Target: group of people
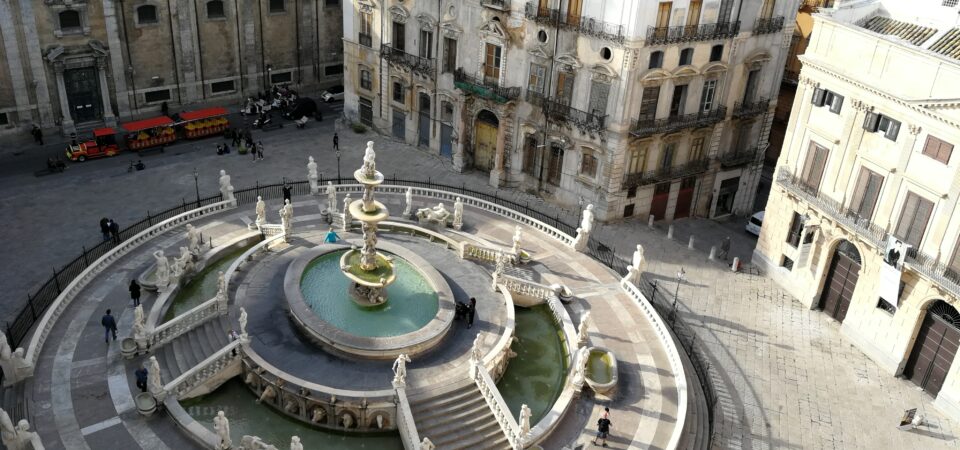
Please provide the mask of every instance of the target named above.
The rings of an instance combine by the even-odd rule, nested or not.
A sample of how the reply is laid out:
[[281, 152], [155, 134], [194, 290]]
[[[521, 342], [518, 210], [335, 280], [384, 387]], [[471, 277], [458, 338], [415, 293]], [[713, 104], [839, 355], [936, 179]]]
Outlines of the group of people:
[[119, 236], [120, 228], [117, 222], [112, 219], [104, 217], [100, 221], [100, 227], [102, 235], [104, 242], [109, 240], [112, 238], [117, 244], [119, 241]]
[[280, 86], [275, 85], [269, 92], [262, 92], [255, 97], [248, 97], [241, 110], [241, 115], [260, 115], [275, 109], [283, 109], [288, 107], [294, 103], [298, 97], [297, 93], [293, 90]]
[[455, 320], [465, 319], [467, 324], [467, 328], [472, 328], [476, 313], [476, 298], [471, 297], [468, 304], [460, 302], [457, 302], [455, 309]]
[[[250, 129], [242, 130], [234, 128], [227, 130], [224, 134], [225, 140], [232, 140], [232, 145], [238, 149], [241, 154], [245, 153], [248, 151], [252, 153], [254, 161], [263, 160], [263, 145], [262, 141], [254, 142]], [[217, 144], [217, 155], [229, 154], [231, 150], [229, 143]]]

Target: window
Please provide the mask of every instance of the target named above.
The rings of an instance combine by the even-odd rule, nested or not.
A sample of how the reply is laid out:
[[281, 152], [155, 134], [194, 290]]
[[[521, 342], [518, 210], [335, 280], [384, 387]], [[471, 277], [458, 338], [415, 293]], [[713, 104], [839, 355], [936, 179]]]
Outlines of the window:
[[372, 47], [372, 14], [368, 13], [360, 12], [359, 16], [360, 20], [359, 35], [359, 44], [368, 47]]
[[285, 0], [269, 0], [269, 13], [280, 13], [285, 12]]
[[641, 121], [654, 120], [656, 116], [660, 91], [660, 86], [652, 86], [650, 87], [644, 87], [642, 93], [640, 112], [639, 119]]
[[856, 215], [858, 219], [870, 220], [879, 197], [883, 180], [882, 176], [866, 168], [861, 168], [854, 191], [851, 209]]
[[447, 123], [452, 122], [453, 118], [454, 110], [453, 104], [446, 101], [441, 101], [441, 121]]
[[952, 257], [949, 262], [948, 273], [948, 277], [953, 280], [960, 279], [960, 240], [959, 238], [955, 246]]
[[933, 209], [933, 203], [926, 199], [908, 191], [906, 196], [898, 223], [894, 234], [904, 242], [915, 247], [920, 245], [924, 233]]
[[502, 48], [497, 45], [488, 43], [485, 47], [485, 58], [483, 68], [484, 77], [489, 82], [499, 83], [500, 67], [502, 55]]
[[223, 0], [211, 0], [206, 3], [206, 13], [208, 19], [216, 19], [225, 18], [224, 5]]
[[839, 114], [843, 104], [844, 97], [831, 91], [825, 89], [815, 88], [811, 99], [811, 103], [818, 107], [823, 106], [828, 106], [831, 113]]
[[228, 81], [223, 81], [211, 83], [211, 93], [217, 93], [230, 92], [235, 91], [234, 83], [233, 79]]
[[564, 154], [564, 149], [558, 144], [553, 144], [551, 147], [550, 159], [548, 169], [547, 181], [558, 186], [561, 180]]
[[758, 68], [753, 70], [749, 71], [744, 91], [743, 103], [750, 103], [754, 101], [756, 89], [759, 82], [759, 77], [760, 71]]
[[670, 24], [670, 17], [672, 9], [672, 2], [660, 2], [658, 6], [658, 12], [656, 24], [657, 28], [668, 27]]
[[809, 188], [815, 191], [818, 190], [826, 164], [828, 155], [828, 150], [812, 141], [809, 146], [801, 177], [804, 184]]
[[790, 258], [785, 255], [783, 255], [783, 260], [780, 266], [788, 270], [792, 270], [794, 265], [794, 261]]
[[608, 97], [610, 88], [610, 84], [596, 81], [592, 81], [588, 106], [588, 112], [596, 116], [601, 117], [606, 115], [606, 110], [608, 101]]
[[401, 51], [405, 51], [405, 35], [405, 24], [403, 23], [394, 21], [392, 24], [392, 40], [393, 48]]
[[160, 90], [145, 92], [144, 95], [145, 102], [149, 103], [160, 102], [170, 100], [171, 96], [169, 88], [168, 89]]
[[366, 98], [360, 97], [359, 100], [359, 110], [360, 120], [361, 124], [371, 127], [373, 126], [373, 116], [372, 101]]
[[799, 244], [802, 232], [803, 226], [803, 219], [799, 213], [794, 212], [792, 218], [788, 233], [786, 240], [787, 243], [796, 248]]
[[868, 112], [866, 115], [863, 128], [869, 132], [884, 132], [884, 137], [892, 141], [896, 141], [901, 123], [884, 115], [871, 112]]
[[292, 72], [284, 72], [280, 73], [272, 73], [270, 79], [271, 84], [279, 84], [288, 83], [292, 82]]
[[600, 52], [600, 55], [603, 60], [607, 61], [611, 60], [612, 56], [612, 50], [608, 47], [603, 47]]
[[157, 8], [152, 5], [143, 5], [136, 8], [136, 12], [137, 20], [138, 24], [154, 24], [158, 22], [157, 13]]
[[690, 161], [697, 161], [703, 158], [703, 151], [705, 139], [703, 137], [693, 138], [691, 145], [690, 152]]
[[528, 136], [526, 140], [526, 144], [524, 148], [524, 153], [522, 165], [522, 172], [528, 174], [533, 175], [536, 162], [536, 158], [538, 147], [538, 142], [536, 138], [532, 136]]
[[559, 72], [558, 75], [556, 89], [556, 101], [564, 105], [570, 105], [572, 100], [572, 96], [575, 78], [575, 74], [571, 72]]
[[759, 17], [763, 19], [771, 19], [775, 5], [775, 0], [763, 0], [762, 8]]
[[664, 53], [661, 51], [655, 51], [650, 54], [649, 66], [648, 67], [649, 69], [662, 68], [663, 62], [663, 57]]
[[684, 114], [685, 105], [688, 85], [678, 85], [680, 86], [675, 86], [670, 105], [670, 117], [676, 117]]
[[582, 4], [582, 0], [568, 0], [567, 11], [566, 24], [576, 27], [580, 24]]
[[724, 46], [718, 44], [711, 47], [710, 59], [708, 60], [711, 62], [721, 61], [723, 53]]
[[673, 162], [675, 154], [676, 144], [674, 143], [668, 143], [664, 144], [660, 159], [659, 168], [661, 170], [669, 170], [673, 166]]
[[680, 54], [679, 63], [680, 66], [692, 64], [693, 50], [692, 48], [686, 48], [681, 50]]
[[82, 26], [80, 12], [73, 10], [66, 10], [58, 13], [59, 25], [60, 31], [64, 33], [74, 33], [82, 31]]
[[324, 67], [324, 76], [334, 76], [343, 74], [343, 64], [336, 64], [334, 65], [329, 65]]
[[704, 81], [704, 84], [700, 101], [700, 111], [705, 112], [710, 111], [713, 107], [713, 103], [717, 85], [717, 79]]
[[360, 87], [367, 90], [372, 90], [372, 80], [370, 71], [365, 69], [360, 69]]
[[324, 5], [327, 6], [339, 6], [340, 4], [340, 0], [325, 0]]
[[443, 70], [445, 72], [454, 72], [457, 64], [457, 40], [450, 38], [444, 38]]
[[699, 24], [702, 4], [702, 0], [691, 0], [689, 4], [687, 15], [687, 21], [686, 25], [691, 27]]
[[399, 82], [393, 82], [392, 89], [393, 87], [393, 101], [400, 103], [404, 103], [405, 99], [405, 93], [403, 85]]
[[882, 310], [892, 315], [896, 313], [896, 308], [889, 302], [885, 299], [881, 297], [878, 302], [877, 308]]
[[597, 173], [598, 160], [593, 151], [588, 150], [584, 150], [582, 157], [580, 170], [580, 174], [587, 177], [591, 178], [595, 178]]
[[9, 125], [9, 119], [7, 113], [0, 113], [0, 125]]
[[637, 193], [637, 187], [635, 186], [633, 186], [629, 188], [627, 192], [627, 198], [635, 198]]
[[944, 164], [948, 164], [952, 153], [953, 145], [931, 135], [928, 135], [926, 142], [923, 149], [923, 154], [932, 158]]
[[546, 70], [545, 66], [534, 63], [531, 62], [528, 80], [528, 89], [537, 93], [542, 94], [544, 93], [545, 83], [545, 74]]
[[642, 172], [644, 166], [644, 162], [646, 155], [645, 149], [638, 149], [634, 149], [630, 154], [630, 157], [628, 163], [628, 173], [632, 174]]
[[635, 205], [633, 204], [629, 204], [624, 207], [624, 211], [623, 216], [625, 218], [632, 217], [634, 213], [635, 209]]
[[428, 59], [434, 57], [433, 52], [433, 33], [428, 30], [420, 30], [419, 54], [420, 56]]

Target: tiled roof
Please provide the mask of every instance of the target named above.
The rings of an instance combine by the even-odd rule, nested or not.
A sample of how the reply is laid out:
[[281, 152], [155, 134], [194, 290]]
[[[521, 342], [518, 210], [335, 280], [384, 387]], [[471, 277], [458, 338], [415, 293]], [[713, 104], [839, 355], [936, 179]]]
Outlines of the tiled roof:
[[899, 21], [884, 17], [879, 16], [875, 16], [865, 22], [862, 27], [880, 34], [896, 36], [907, 41], [916, 46], [920, 46], [924, 42], [936, 33], [936, 29], [921, 26], [906, 22]]
[[932, 45], [928, 49], [932, 51], [951, 58], [960, 59], [960, 28], [955, 28], [950, 30], [946, 33]]

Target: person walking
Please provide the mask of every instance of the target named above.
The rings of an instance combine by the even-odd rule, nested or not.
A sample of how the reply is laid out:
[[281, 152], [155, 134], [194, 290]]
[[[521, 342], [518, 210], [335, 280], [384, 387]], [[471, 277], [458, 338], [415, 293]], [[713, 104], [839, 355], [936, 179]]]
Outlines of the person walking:
[[34, 123], [31, 133], [33, 135], [35, 142], [39, 145], [43, 145], [43, 136], [42, 129], [41, 129], [35, 124]]
[[148, 388], [147, 389], [148, 371], [146, 367], [146, 362], [142, 366], [135, 371], [136, 382], [136, 386], [143, 392], [147, 392]]
[[333, 145], [335, 150], [339, 150], [339, 142], [338, 135], [335, 131], [333, 138]]
[[263, 146], [262, 141], [258, 141], [257, 146], [257, 159], [262, 160], [264, 159], [263, 154]]
[[110, 240], [110, 220], [103, 216], [99, 222], [102, 235], [104, 241]]
[[609, 408], [605, 406], [603, 414], [597, 423], [598, 431], [595, 438], [592, 442], [595, 445], [597, 445], [597, 439], [602, 439], [602, 447], [607, 447], [607, 443], [606, 443], [612, 423], [609, 418]]
[[117, 338], [117, 325], [115, 319], [112, 315], [110, 309], [106, 309], [106, 314], [102, 317], [101, 321], [101, 325], [105, 328], [105, 342], [109, 345], [111, 332], [112, 334], [114, 342]]
[[112, 219], [110, 219], [110, 234], [113, 239], [115, 244], [119, 244], [120, 242], [119, 232], [120, 230], [118, 223]]
[[234, 147], [238, 147], [240, 146], [241, 138], [241, 132], [239, 129], [235, 128], [234, 127], [232, 136], [233, 140], [233, 145]]
[[475, 318], [476, 308], [476, 300], [474, 297], [470, 297], [470, 302], [467, 313], [467, 329], [472, 328], [473, 323]]
[[248, 143], [248, 145], [253, 158], [253, 162], [256, 162], [258, 159], [258, 154], [256, 145], [251, 145], [253, 144]]
[[141, 289], [140, 285], [137, 283], [136, 279], [132, 279], [129, 286], [129, 290], [131, 298], [133, 301], [133, 307], [136, 307], [140, 305], [140, 301]]
[[722, 240], [720, 247], [720, 258], [725, 261], [727, 260], [731, 244], [731, 241], [729, 235]]
[[292, 202], [291, 198], [292, 188], [290, 187], [286, 184], [285, 183], [282, 189], [284, 204], [286, 204], [286, 200], [290, 200], [292, 204]]

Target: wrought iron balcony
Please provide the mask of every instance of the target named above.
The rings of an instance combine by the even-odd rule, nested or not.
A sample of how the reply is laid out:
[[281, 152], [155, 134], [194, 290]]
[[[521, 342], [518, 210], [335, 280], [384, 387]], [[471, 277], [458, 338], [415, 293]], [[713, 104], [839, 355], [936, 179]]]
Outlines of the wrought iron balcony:
[[566, 123], [577, 127], [581, 132], [588, 133], [595, 133], [602, 132], [605, 128], [605, 123], [606, 115], [602, 116], [580, 110], [556, 101], [550, 99], [535, 91], [527, 90], [526, 100], [530, 103], [539, 106], [547, 118], [554, 121]]
[[483, 6], [502, 11], [509, 11], [509, 2], [506, 0], [480, 0], [481, 6]]
[[759, 153], [761, 146], [753, 146], [751, 147], [738, 149], [724, 153], [718, 158], [722, 167], [729, 168], [751, 163], [758, 161], [760, 156]]
[[492, 84], [476, 78], [467, 74], [459, 67], [454, 73], [454, 86], [468, 94], [476, 95], [480, 97], [492, 100], [499, 103], [505, 103], [520, 97], [521, 91], [521, 87], [503, 87]]
[[668, 181], [687, 177], [705, 172], [709, 166], [709, 158], [700, 158], [702, 159], [693, 160], [678, 166], [657, 169], [645, 172], [625, 175], [622, 187], [624, 190], [636, 187]]
[[540, 7], [537, 3], [528, 2], [525, 6], [525, 14], [526, 18], [540, 24], [556, 27], [566, 30], [577, 32], [581, 34], [621, 44], [625, 41], [625, 27], [619, 24], [601, 21], [593, 18], [584, 16], [574, 17], [563, 15], [556, 9]]
[[753, 117], [767, 112], [770, 101], [768, 98], [762, 98], [751, 102], [736, 102], [734, 108], [732, 116], [735, 118], [742, 119]]
[[726, 22], [686, 26], [653, 27], [649, 26], [646, 41], [646, 45], [653, 45], [712, 40], [732, 38], [739, 33], [740, 21], [734, 22]]
[[413, 71], [431, 79], [435, 79], [436, 71], [436, 60], [413, 55], [387, 45], [381, 45], [381, 54], [383, 58], [392, 63], [406, 67]]
[[768, 34], [780, 32], [783, 28], [784, 22], [784, 16], [777, 16], [779, 17], [765, 18], [758, 18], [754, 24], [753, 33], [755, 35]]
[[689, 129], [700, 128], [710, 126], [724, 120], [726, 115], [727, 110], [725, 106], [720, 106], [710, 111], [682, 115], [658, 119], [642, 119], [634, 122], [631, 132], [635, 137], [645, 137], [657, 134], [671, 133], [685, 129]]
[[359, 44], [368, 47], [372, 47], [372, 36], [369, 34], [359, 33]]

